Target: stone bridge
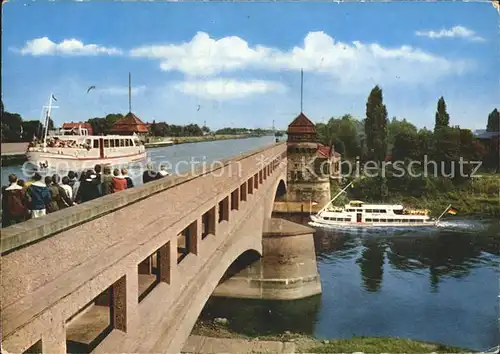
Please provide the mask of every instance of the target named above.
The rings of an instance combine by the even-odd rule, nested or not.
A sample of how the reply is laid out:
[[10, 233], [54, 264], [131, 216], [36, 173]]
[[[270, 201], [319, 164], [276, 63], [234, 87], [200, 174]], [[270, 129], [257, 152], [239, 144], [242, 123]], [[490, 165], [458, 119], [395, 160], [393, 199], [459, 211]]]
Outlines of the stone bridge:
[[[199, 169], [181, 177], [174, 176], [104, 197], [2, 230], [1, 299], [2, 353], [38, 352], [55, 354], [70, 352], [70, 347], [85, 343], [96, 353], [119, 352], [123, 353], [180, 352], [205, 303], [229, 267], [240, 255], [250, 252], [262, 253], [262, 236], [265, 223], [270, 218], [277, 190], [285, 191], [286, 182], [286, 144], [281, 143], [222, 162], [219, 166]], [[82, 351], [75, 346], [71, 351]]]

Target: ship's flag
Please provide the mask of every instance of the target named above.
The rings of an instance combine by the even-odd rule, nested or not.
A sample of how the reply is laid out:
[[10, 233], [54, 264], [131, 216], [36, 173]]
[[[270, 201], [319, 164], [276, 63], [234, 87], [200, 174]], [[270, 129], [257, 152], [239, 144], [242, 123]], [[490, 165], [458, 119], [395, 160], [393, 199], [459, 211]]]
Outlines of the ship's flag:
[[54, 95], [52, 95], [52, 99], [55, 101], [57, 101], [57, 100]]
[[457, 214], [457, 210], [454, 208], [449, 208], [448, 211], [449, 214], [455, 215]]

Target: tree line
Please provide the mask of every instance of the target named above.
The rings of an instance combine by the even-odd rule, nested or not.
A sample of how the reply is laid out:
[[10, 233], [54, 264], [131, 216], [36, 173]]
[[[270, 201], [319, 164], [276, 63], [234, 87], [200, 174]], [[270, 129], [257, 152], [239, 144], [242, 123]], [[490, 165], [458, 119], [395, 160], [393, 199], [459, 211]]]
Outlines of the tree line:
[[[471, 130], [452, 125], [444, 97], [438, 99], [434, 120], [433, 130], [425, 128], [419, 129], [405, 119], [389, 118], [387, 108], [383, 102], [383, 94], [380, 86], [375, 86], [369, 94], [366, 105], [366, 114], [364, 120], [358, 120], [348, 114], [338, 118], [333, 117], [326, 123], [317, 123], [318, 137], [321, 143], [334, 145], [336, 151], [342, 154], [342, 160], [359, 161], [361, 166], [368, 161], [373, 161], [376, 166], [370, 173], [378, 174], [376, 177], [357, 180], [347, 196], [340, 198], [346, 201], [350, 198], [378, 202], [399, 202], [409, 205], [426, 207], [438, 214], [449, 202], [465, 212], [500, 215], [500, 207], [498, 203], [498, 178], [490, 173], [500, 173], [499, 145], [498, 140], [482, 140], [475, 137]], [[494, 109], [489, 115], [486, 122], [486, 132], [500, 132], [500, 117], [498, 109]], [[486, 174], [486, 178], [470, 178], [478, 162], [481, 162], [481, 174]], [[391, 164], [402, 160], [405, 173], [401, 173]], [[459, 172], [461, 159], [464, 173]], [[435, 161], [436, 165], [428, 163], [426, 167], [426, 161]], [[420, 162], [411, 166], [410, 162]], [[349, 171], [341, 171], [346, 175]], [[381, 172], [385, 163], [384, 173]]]
[[[492, 149], [474, 136], [471, 130], [463, 129], [458, 126], [450, 126], [450, 118], [444, 97], [440, 97], [437, 104], [434, 129], [430, 130], [425, 127], [420, 129], [405, 119], [399, 120], [395, 117], [389, 120], [387, 108], [383, 101], [382, 89], [376, 85], [369, 94], [366, 105], [366, 116], [364, 120], [359, 120], [348, 114], [338, 118], [333, 117], [326, 123], [317, 123], [318, 138], [322, 144], [334, 144], [335, 150], [343, 155], [343, 159], [354, 160], [358, 158], [362, 161], [372, 160], [376, 162], [406, 160], [422, 160], [425, 156], [436, 161], [458, 161], [461, 155], [464, 159], [484, 162], [485, 166], [492, 169], [498, 169], [498, 149]], [[500, 116], [496, 107], [488, 116], [486, 127], [488, 132], [499, 132]]]
[[[1, 113], [1, 136], [2, 142], [25, 142], [32, 141], [34, 138], [41, 139], [45, 133], [43, 125], [39, 120], [32, 120], [24, 121], [20, 114], [4, 111], [3, 103], [2, 102], [0, 107]], [[49, 119], [48, 126], [49, 126], [49, 130], [54, 129], [54, 124], [51, 118]]]

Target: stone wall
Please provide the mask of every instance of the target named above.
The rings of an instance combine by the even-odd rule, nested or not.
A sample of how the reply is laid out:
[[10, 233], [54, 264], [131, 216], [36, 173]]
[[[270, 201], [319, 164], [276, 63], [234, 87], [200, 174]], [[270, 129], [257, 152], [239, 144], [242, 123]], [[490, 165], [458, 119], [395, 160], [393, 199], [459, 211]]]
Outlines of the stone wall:
[[274, 300], [290, 300], [301, 299], [321, 293], [321, 285], [317, 267], [313, 236], [314, 229], [285, 220], [273, 217], [264, 227], [262, 246], [262, 258], [251, 264], [219, 285], [214, 291], [213, 296], [238, 298], [244, 298]]

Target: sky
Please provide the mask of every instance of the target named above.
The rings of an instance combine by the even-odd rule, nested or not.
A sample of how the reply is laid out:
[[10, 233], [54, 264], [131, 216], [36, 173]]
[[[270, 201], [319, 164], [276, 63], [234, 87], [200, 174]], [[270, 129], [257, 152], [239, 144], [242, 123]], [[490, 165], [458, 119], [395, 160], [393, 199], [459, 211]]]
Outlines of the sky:
[[[303, 111], [313, 122], [326, 122], [329, 118], [349, 114], [364, 120], [368, 94], [376, 84], [382, 88], [389, 117], [406, 118], [418, 127], [433, 128], [437, 101], [444, 95], [451, 118], [450, 124], [472, 129], [485, 129], [488, 113], [500, 105], [500, 38], [499, 13], [490, 3], [456, 2], [351, 2], [347, 3], [265, 2], [244, 3], [240, 2], [192, 2], [22, 1], [9, 0], [3, 7], [2, 70], [2, 98], [6, 111], [20, 113], [25, 120], [39, 118], [52, 92], [57, 100], [52, 117], [57, 126], [68, 121], [82, 121], [112, 113], [128, 113], [128, 72], [132, 78], [132, 111], [145, 122], [162, 121], [172, 124], [206, 124], [213, 129], [227, 127], [270, 128], [273, 124], [283, 130], [300, 112], [301, 68], [304, 72], [303, 87]], [[89, 86], [96, 88], [87, 93]]]

